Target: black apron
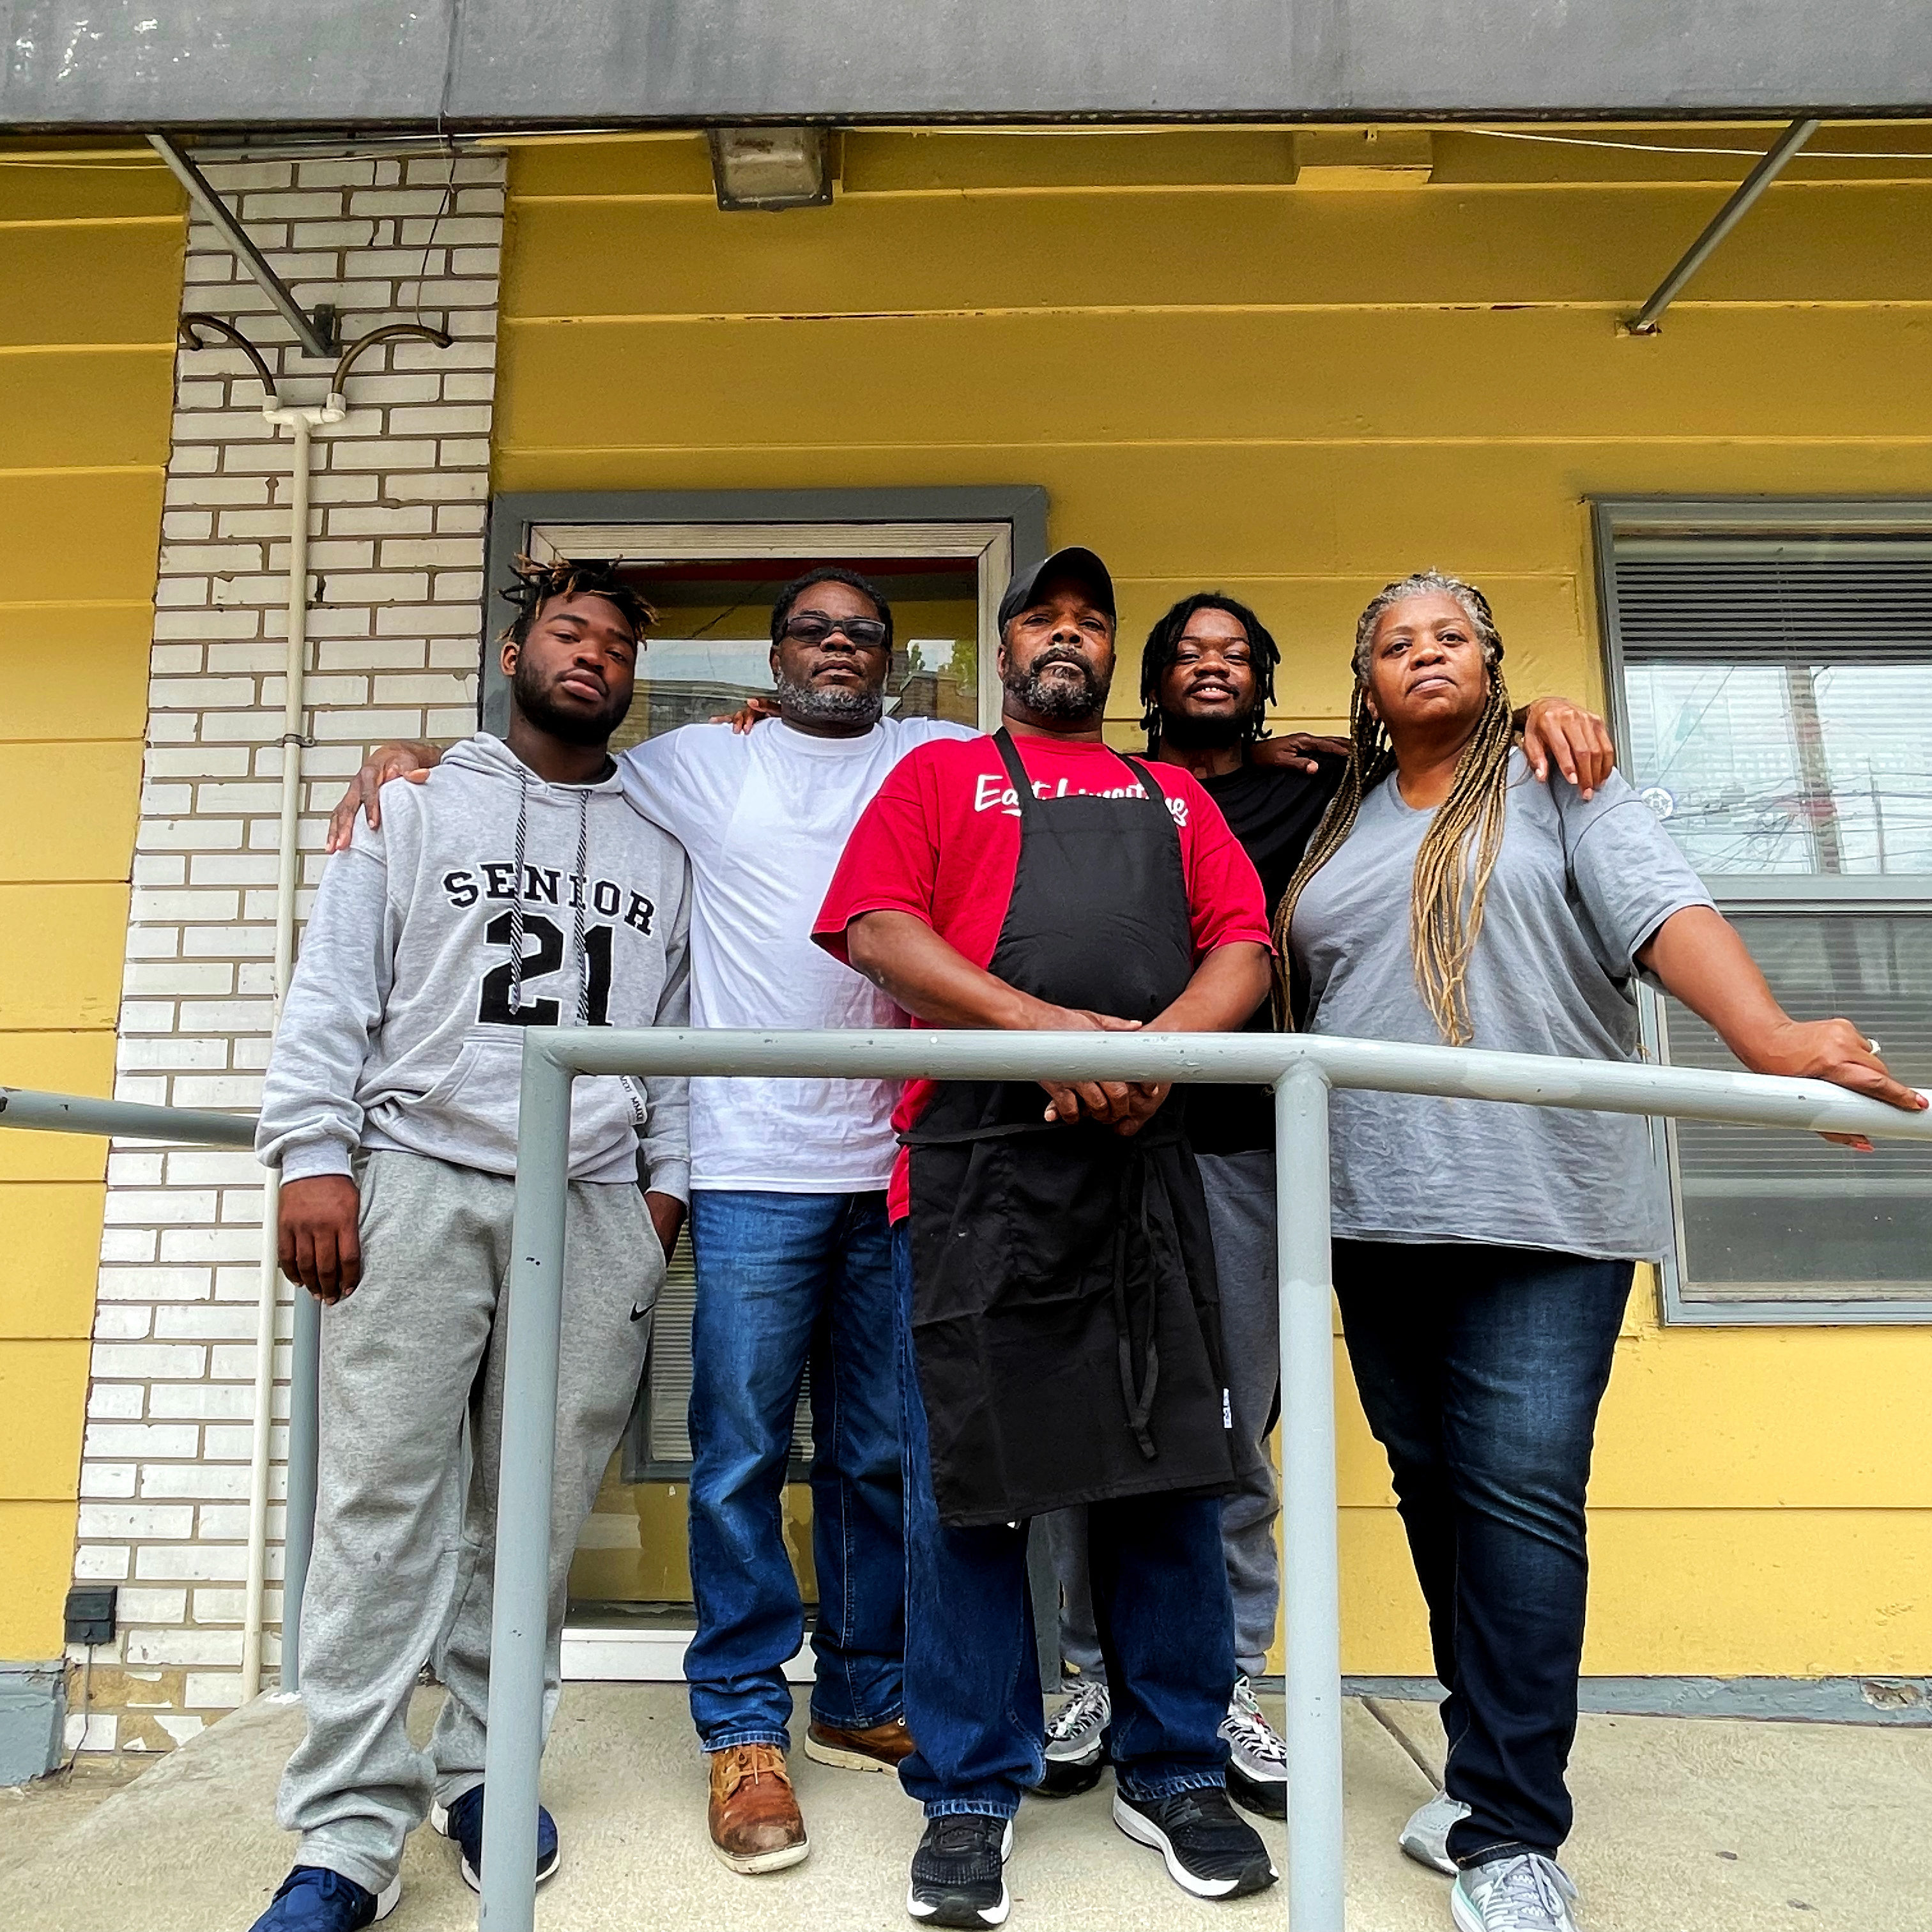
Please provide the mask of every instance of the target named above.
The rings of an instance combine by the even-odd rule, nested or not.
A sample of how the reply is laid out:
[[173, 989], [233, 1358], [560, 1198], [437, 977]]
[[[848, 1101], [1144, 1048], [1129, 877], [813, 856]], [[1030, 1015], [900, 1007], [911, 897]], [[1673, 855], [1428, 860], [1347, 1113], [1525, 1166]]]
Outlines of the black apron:
[[[1216, 1284], [1202, 1180], [1186, 1136], [1179, 1090], [1131, 1138], [1090, 1124], [1048, 1124], [1045, 1090], [1031, 1082], [941, 1083], [908, 1133], [914, 1342], [930, 1436], [933, 1486], [941, 1522], [961, 1528], [1020, 1520], [1070, 1504], [1165, 1492], [1223, 1492], [1244, 1462], [1229, 1427]], [[994, 736], [1018, 802], [1022, 837], [1010, 904], [988, 970], [1046, 1001], [1148, 1022], [1180, 996], [1194, 971], [1192, 922], [1177, 828], [1158, 785], [1136, 760], [1124, 796], [1038, 798], [1005, 729]]]

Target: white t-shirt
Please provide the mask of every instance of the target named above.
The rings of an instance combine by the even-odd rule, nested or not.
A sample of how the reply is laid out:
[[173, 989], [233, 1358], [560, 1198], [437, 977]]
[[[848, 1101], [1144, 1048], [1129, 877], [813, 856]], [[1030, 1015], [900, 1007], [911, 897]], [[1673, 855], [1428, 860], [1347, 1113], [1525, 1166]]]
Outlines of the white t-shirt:
[[[618, 760], [625, 794], [638, 811], [676, 838], [690, 856], [694, 888], [691, 933], [692, 1024], [702, 1028], [868, 1029], [903, 1027], [904, 1012], [869, 982], [814, 945], [809, 935], [851, 827], [895, 764], [920, 744], [978, 734], [944, 720], [887, 718], [861, 737], [822, 739], [772, 720], [740, 735], [722, 725], [692, 724], [634, 746]], [[897, 1083], [861, 1080], [694, 1078], [690, 1086], [692, 1184], [696, 1189], [848, 1193], [885, 1189], [896, 1148], [890, 1121]]]

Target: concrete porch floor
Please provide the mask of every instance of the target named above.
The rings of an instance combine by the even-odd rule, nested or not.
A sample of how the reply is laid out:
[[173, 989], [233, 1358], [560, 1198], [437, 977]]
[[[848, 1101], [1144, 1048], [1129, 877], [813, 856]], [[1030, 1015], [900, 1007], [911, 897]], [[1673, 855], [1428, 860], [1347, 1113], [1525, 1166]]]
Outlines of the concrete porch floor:
[[[1586, 1932], [1932, 1932], [1932, 1731], [1599, 1716], [1584, 1718], [1573, 1772], [1580, 1825], [1565, 1860], [1582, 1886]], [[918, 1814], [890, 1778], [826, 1770], [796, 1754], [794, 1767], [814, 1849], [806, 1865], [761, 1880], [736, 1878], [714, 1861], [704, 1832], [705, 1779], [677, 1686], [569, 1684], [544, 1774], [565, 1844], [564, 1869], [541, 1895], [538, 1923], [551, 1932], [664, 1932], [694, 1925], [770, 1932], [898, 1932]], [[272, 1822], [274, 1784], [302, 1724], [294, 1704], [270, 1699], [230, 1717], [106, 1798], [44, 1780], [0, 1816], [32, 1824], [32, 1849], [0, 1861], [0, 1926], [9, 1932], [244, 1932], [286, 1870], [292, 1843]], [[1222, 1908], [1192, 1902], [1111, 1824], [1111, 1780], [1082, 1799], [1024, 1808], [1010, 1877], [1015, 1932], [1138, 1932], [1186, 1924], [1256, 1927], [1284, 1922], [1286, 1888]], [[1359, 1702], [1346, 1703], [1350, 1924], [1358, 1932], [1439, 1932], [1449, 1924], [1446, 1886], [1395, 1851], [1397, 1828], [1429, 1787], [1397, 1741]], [[476, 1912], [447, 1844], [423, 1831], [409, 1845], [402, 1903], [385, 1932], [467, 1932]], [[1432, 1761], [1440, 1750], [1432, 1712], [1419, 1705], [1381, 1706]], [[426, 1727], [436, 1693], [423, 1693], [412, 1718]], [[1280, 1862], [1286, 1834], [1269, 1829]], [[38, 1814], [67, 1806], [65, 1822]]]

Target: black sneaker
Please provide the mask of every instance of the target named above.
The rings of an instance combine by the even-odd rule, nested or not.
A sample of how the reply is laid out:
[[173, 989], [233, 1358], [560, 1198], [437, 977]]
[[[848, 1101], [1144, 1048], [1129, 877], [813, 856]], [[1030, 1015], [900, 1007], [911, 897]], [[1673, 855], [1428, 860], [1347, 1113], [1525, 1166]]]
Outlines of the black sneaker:
[[1082, 1794], [1097, 1785], [1109, 1756], [1110, 1696], [1105, 1682], [1090, 1678], [1046, 1721], [1044, 1742], [1045, 1773], [1034, 1793], [1048, 1798], [1064, 1798]]
[[1012, 1828], [1010, 1820], [980, 1814], [950, 1813], [930, 1819], [912, 1862], [906, 1906], [910, 1916], [921, 1923], [976, 1932], [977, 1928], [1001, 1925], [1009, 1916], [1010, 1904], [1003, 1867], [1012, 1848]]
[[1113, 1811], [1114, 1822], [1129, 1838], [1160, 1852], [1169, 1875], [1183, 1888], [1197, 1898], [1217, 1900], [1257, 1893], [1276, 1882], [1279, 1875], [1258, 1834], [1237, 1814], [1222, 1786], [1190, 1789], [1167, 1798], [1139, 1800], [1117, 1790]]

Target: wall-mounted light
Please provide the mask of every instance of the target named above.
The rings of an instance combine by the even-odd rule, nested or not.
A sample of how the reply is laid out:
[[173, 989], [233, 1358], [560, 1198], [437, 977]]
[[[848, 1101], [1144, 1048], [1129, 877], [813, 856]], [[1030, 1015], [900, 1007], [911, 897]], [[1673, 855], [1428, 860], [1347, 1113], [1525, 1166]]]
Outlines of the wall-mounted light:
[[730, 126], [710, 130], [709, 138], [717, 203], [722, 210], [777, 209], [830, 203], [833, 196], [830, 134], [823, 126]]

